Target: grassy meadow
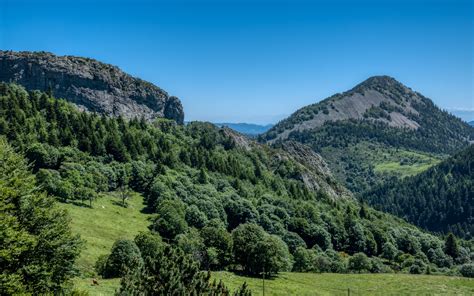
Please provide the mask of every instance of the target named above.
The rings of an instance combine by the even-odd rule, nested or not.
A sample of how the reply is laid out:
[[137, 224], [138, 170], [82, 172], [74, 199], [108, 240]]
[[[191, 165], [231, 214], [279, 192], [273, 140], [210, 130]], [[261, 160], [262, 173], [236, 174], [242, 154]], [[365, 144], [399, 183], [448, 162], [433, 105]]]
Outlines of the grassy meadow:
[[[349, 288], [351, 295], [474, 295], [474, 280], [466, 278], [429, 275], [390, 274], [331, 274], [297, 273], [284, 272], [272, 279], [266, 279], [265, 284], [265, 295], [348, 295]], [[61, 203], [59, 206], [69, 211], [72, 219], [72, 230], [80, 235], [86, 244], [76, 265], [83, 275], [73, 280], [77, 289], [89, 292], [90, 295], [113, 295], [120, 284], [120, 279], [99, 279], [99, 286], [92, 285], [92, 278], [97, 277], [94, 273], [93, 268], [95, 262], [100, 255], [107, 254], [115, 240], [119, 238], [127, 238], [132, 239], [138, 232], [147, 230], [149, 215], [143, 213], [143, 199], [138, 193], [129, 200], [127, 208], [122, 207], [118, 197], [112, 194], [103, 196], [94, 202], [92, 208], [70, 204]], [[262, 279], [239, 276], [232, 272], [212, 272], [212, 279], [221, 280], [232, 290], [247, 282], [254, 295], [263, 295]]]
[[[335, 274], [295, 273], [285, 272], [275, 278], [265, 281], [265, 295], [285, 296], [292, 295], [308, 296], [315, 295], [358, 295], [474, 295], [474, 280], [466, 278], [429, 275], [387, 274]], [[221, 280], [233, 291], [246, 282], [254, 295], [263, 295], [263, 282], [261, 278], [252, 278], [240, 276], [230, 272], [213, 272], [212, 279]], [[107, 280], [99, 280], [99, 286], [92, 286], [90, 278], [76, 280], [76, 287], [81, 290], [86, 291], [91, 295], [112, 295], [121, 282], [117, 279]]]
[[62, 203], [58, 203], [60, 207], [67, 209], [72, 219], [71, 224], [73, 232], [80, 234], [81, 238], [86, 242], [80, 257], [76, 263], [79, 270], [86, 275], [92, 275], [97, 258], [101, 255], [108, 254], [115, 240], [122, 238], [133, 239], [140, 231], [146, 231], [149, 224], [148, 219], [149, 215], [142, 213], [143, 206], [143, 198], [138, 194], [134, 194], [128, 201], [128, 207], [124, 208], [119, 197], [112, 194], [107, 194], [93, 202], [93, 208], [71, 204]]

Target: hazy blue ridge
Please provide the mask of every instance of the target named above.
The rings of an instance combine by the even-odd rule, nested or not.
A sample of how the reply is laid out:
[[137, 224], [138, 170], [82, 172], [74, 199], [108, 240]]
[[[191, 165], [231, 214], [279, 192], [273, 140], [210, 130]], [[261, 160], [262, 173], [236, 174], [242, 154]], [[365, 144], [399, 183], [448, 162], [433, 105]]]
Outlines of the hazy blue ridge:
[[252, 135], [256, 135], [264, 133], [270, 129], [274, 125], [272, 124], [262, 125], [247, 123], [214, 123], [216, 126], [221, 127], [226, 126], [234, 130], [243, 134]]

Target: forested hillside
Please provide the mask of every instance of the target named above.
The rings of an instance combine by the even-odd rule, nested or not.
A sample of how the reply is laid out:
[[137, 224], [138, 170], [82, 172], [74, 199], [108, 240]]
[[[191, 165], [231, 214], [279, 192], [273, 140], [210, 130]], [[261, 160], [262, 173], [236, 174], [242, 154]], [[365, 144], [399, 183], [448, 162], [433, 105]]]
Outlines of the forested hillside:
[[[413, 273], [442, 272], [458, 273], [458, 264], [469, 264], [472, 244], [452, 238], [447, 240], [424, 232], [402, 220], [360, 204], [333, 178], [324, 162], [318, 155], [296, 143], [283, 143], [279, 149], [255, 143], [227, 129], [220, 129], [211, 124], [195, 122], [182, 126], [168, 120], [160, 120], [150, 123], [142, 119], [127, 120], [78, 111], [73, 105], [40, 92], [26, 92], [22, 87], [12, 84], [0, 84], [0, 132], [17, 151], [26, 155], [39, 185], [60, 202], [93, 208], [96, 200], [104, 193], [114, 191], [117, 204], [126, 207], [133, 191], [144, 195], [146, 212], [151, 213], [150, 232], [138, 234], [134, 240], [118, 240], [112, 248], [110, 255], [101, 257], [96, 264], [96, 272], [105, 277], [123, 277], [121, 290], [123, 296], [135, 289], [149, 293], [163, 293], [177, 289], [186, 293], [224, 289], [221, 285], [208, 286], [198, 267], [205, 270], [237, 269], [246, 274], [257, 275], [264, 271], [270, 275], [286, 270], [326, 272], [385, 272], [399, 270]], [[171, 286], [155, 286], [146, 281], [169, 282]], [[2, 250], [8, 248], [8, 242], [0, 240]]]
[[434, 232], [452, 232], [457, 235], [468, 239], [472, 238], [474, 233], [474, 145], [466, 149], [441, 163], [418, 175], [400, 180], [394, 179], [363, 194], [363, 199], [376, 208], [404, 218], [414, 224]]
[[[391, 77], [377, 76], [368, 79], [347, 92], [335, 95], [318, 103], [302, 108], [269, 130], [261, 139], [270, 143], [292, 140], [306, 144], [325, 158], [338, 179], [354, 192], [358, 193], [364, 191], [386, 179], [393, 176], [400, 177], [402, 172], [415, 166], [426, 168], [444, 158], [446, 154], [451, 154], [468, 145], [470, 139], [474, 139], [474, 128], [445, 111], [440, 110], [431, 100], [405, 86]], [[380, 171], [375, 168], [398, 163], [404, 166], [400, 170]], [[415, 157], [407, 157], [408, 153]], [[415, 170], [416, 174], [421, 170]]]

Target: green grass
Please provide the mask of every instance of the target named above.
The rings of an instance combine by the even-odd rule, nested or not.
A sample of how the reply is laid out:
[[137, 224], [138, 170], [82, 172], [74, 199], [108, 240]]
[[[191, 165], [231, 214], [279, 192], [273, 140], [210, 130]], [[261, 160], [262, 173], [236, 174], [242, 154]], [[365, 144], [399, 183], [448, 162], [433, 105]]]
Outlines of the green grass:
[[[396, 155], [395, 161], [393, 157], [389, 157], [390, 161], [380, 161], [376, 164], [375, 162], [374, 171], [379, 174], [385, 174], [396, 175], [401, 177], [412, 176], [420, 173], [439, 163], [441, 160], [440, 158], [430, 154], [411, 151], [401, 150]], [[403, 159], [408, 160], [409, 163], [403, 164]]]
[[148, 215], [141, 212], [144, 206], [143, 199], [139, 194], [135, 194], [129, 199], [127, 208], [122, 207], [119, 203], [120, 199], [112, 194], [107, 194], [97, 199], [93, 204], [93, 208], [63, 203], [58, 204], [61, 208], [67, 209], [72, 219], [71, 226], [74, 233], [80, 234], [81, 238], [86, 242], [79, 258], [76, 263], [79, 270], [85, 275], [92, 275], [95, 262], [100, 255], [108, 254], [114, 242], [119, 238], [133, 239], [140, 231], [146, 231], [149, 224]]
[[365, 142], [361, 142], [347, 147], [326, 147], [319, 152], [328, 163], [333, 173], [336, 177], [352, 191], [357, 194], [367, 190], [376, 184], [380, 184], [385, 180], [392, 177], [402, 178], [418, 174], [442, 161], [447, 156], [412, 150], [400, 149], [380, 144]]
[[87, 292], [92, 296], [97, 296], [114, 295], [116, 290], [120, 287], [120, 279], [107, 279], [107, 280], [98, 278], [99, 285], [92, 285], [92, 278], [76, 278], [74, 281], [75, 288], [81, 291]]
[[[350, 289], [350, 295], [474, 295], [474, 280], [465, 278], [443, 276], [427, 275], [391, 274], [329, 274], [301, 273], [281, 273], [278, 277], [265, 281], [265, 295], [339, 295], [348, 295], [348, 289]], [[232, 290], [236, 289], [246, 282], [251, 290], [253, 295], [263, 295], [263, 282], [261, 278], [251, 278], [239, 276], [229, 272], [217, 272], [212, 274], [214, 279], [221, 280]]]
[[[474, 295], [474, 280], [456, 277], [397, 274], [325, 274], [303, 273], [281, 273], [278, 277], [266, 281], [265, 295], [346, 295], [349, 288], [352, 295]], [[94, 277], [93, 266], [97, 258], [103, 254], [108, 254], [114, 241], [119, 238], [132, 238], [141, 231], [146, 231], [149, 224], [147, 215], [142, 213], [143, 205], [143, 198], [139, 195], [135, 195], [129, 202], [128, 208], [123, 208], [117, 203], [119, 199], [111, 194], [104, 196], [96, 201], [91, 208], [68, 204], [60, 204], [59, 206], [68, 210], [72, 218], [72, 228], [74, 232], [80, 234], [85, 241], [85, 245], [77, 264], [83, 276], [74, 279], [75, 288], [93, 295], [113, 295], [120, 284], [120, 279], [98, 279], [100, 285], [92, 286], [92, 277]], [[221, 280], [232, 290], [238, 289], [246, 281], [254, 295], [262, 295], [262, 279], [239, 276], [229, 272], [213, 272], [212, 279]]]
[[[466, 278], [431, 275], [385, 274], [340, 274], [290, 273], [286, 272], [273, 279], [265, 280], [265, 295], [285, 296], [290, 295], [308, 296], [313, 295], [347, 295], [350, 288], [350, 295], [469, 295], [474, 295], [474, 280]], [[251, 278], [236, 275], [230, 272], [214, 272], [211, 279], [221, 280], [233, 291], [246, 282], [254, 295], [263, 295], [262, 278]], [[99, 286], [91, 286], [92, 279], [76, 279], [75, 284], [78, 289], [89, 292], [90, 295], [113, 295], [115, 290], [119, 287], [120, 283], [119, 279], [103, 280], [99, 279]]]

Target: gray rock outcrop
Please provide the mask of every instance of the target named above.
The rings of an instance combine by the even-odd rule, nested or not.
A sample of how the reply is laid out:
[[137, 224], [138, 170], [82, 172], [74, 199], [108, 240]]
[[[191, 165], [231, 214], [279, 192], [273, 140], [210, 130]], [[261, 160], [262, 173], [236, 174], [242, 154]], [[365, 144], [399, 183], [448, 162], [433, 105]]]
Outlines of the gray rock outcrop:
[[150, 120], [161, 117], [175, 120], [178, 124], [182, 124], [184, 120], [184, 114], [182, 105], [179, 99], [169, 95], [163, 90], [153, 84], [134, 77], [122, 71], [118, 67], [103, 63], [93, 59], [70, 56], [58, 56], [45, 52], [24, 52], [0, 51], [0, 81], [17, 83], [29, 90], [51, 91], [55, 97], [65, 99], [88, 111], [127, 118], [140, 117]]

